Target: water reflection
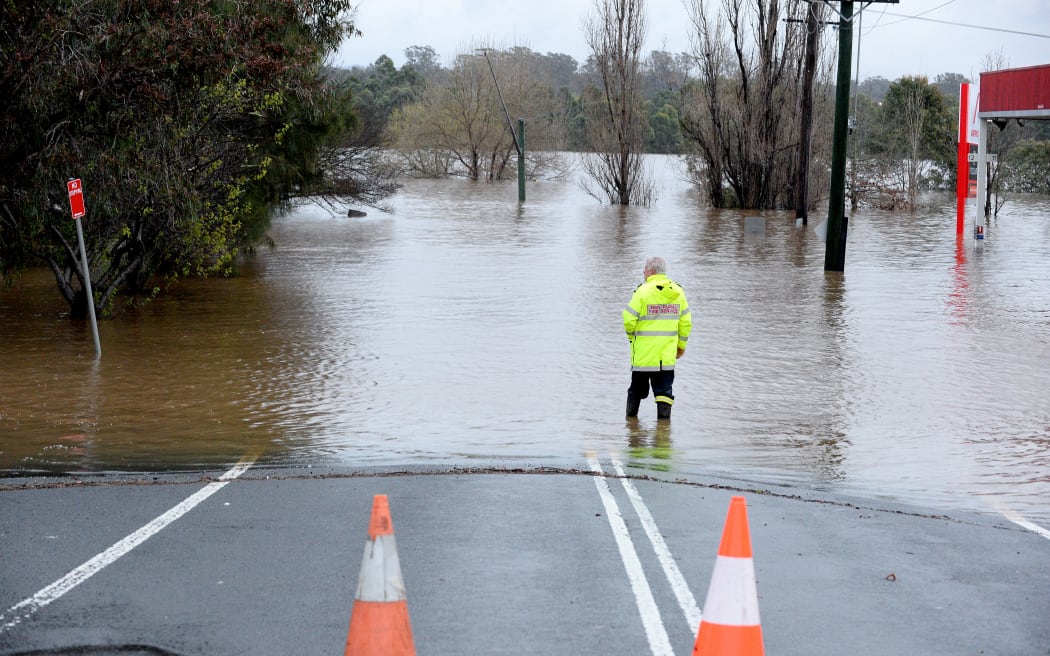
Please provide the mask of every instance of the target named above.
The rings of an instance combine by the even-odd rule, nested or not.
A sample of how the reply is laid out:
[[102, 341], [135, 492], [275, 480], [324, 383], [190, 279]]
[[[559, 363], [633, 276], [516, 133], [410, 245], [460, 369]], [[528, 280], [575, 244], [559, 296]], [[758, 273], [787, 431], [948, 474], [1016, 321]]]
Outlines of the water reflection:
[[[413, 180], [393, 202], [394, 212], [353, 219], [307, 204], [274, 225], [275, 249], [262, 251], [235, 279], [184, 283], [172, 296], [100, 325], [104, 359], [95, 366], [89, 328], [68, 322], [47, 271], [32, 272], [0, 293], [0, 464], [7, 472], [169, 469], [221, 466], [255, 450], [270, 464], [333, 463], [351, 465], [485, 461], [578, 465], [586, 451], [619, 453], [637, 467], [840, 489], [982, 510], [1002, 501], [1050, 522], [1050, 410], [1044, 401], [1050, 393], [1050, 200], [1028, 199], [1009, 204], [979, 248], [956, 238], [952, 199], [911, 215], [865, 210], [851, 216], [845, 274], [823, 273], [824, 245], [810, 226], [796, 226], [793, 213], [718, 211], [707, 209], [669, 166], [658, 203], [646, 209], [599, 206], [572, 182], [533, 184], [526, 205], [517, 204], [514, 186]], [[619, 319], [647, 256], [661, 254], [690, 297], [695, 322], [693, 343], [676, 370], [674, 425], [623, 422], [630, 356]], [[762, 231], [747, 233], [747, 218], [765, 219]]]
[[637, 417], [627, 418], [627, 467], [631, 469], [669, 472], [673, 470], [673, 461], [675, 456], [672, 440], [672, 421], [658, 420], [652, 428], [643, 425]]
[[955, 263], [952, 269], [952, 275], [953, 285], [947, 301], [951, 313], [953, 326], [964, 325], [967, 317], [968, 295], [969, 284], [967, 278], [966, 261], [969, 248], [968, 239], [961, 234], [956, 236], [955, 257]]

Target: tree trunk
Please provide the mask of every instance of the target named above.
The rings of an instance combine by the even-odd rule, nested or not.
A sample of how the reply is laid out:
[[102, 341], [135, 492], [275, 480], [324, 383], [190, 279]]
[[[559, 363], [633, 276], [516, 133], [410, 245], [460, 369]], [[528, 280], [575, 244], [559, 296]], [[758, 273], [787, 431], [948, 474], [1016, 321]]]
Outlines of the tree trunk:
[[78, 289], [75, 293], [70, 306], [70, 319], [80, 321], [87, 319], [88, 315], [88, 309], [87, 296], [84, 289]]
[[808, 223], [810, 153], [812, 138], [813, 110], [813, 87], [816, 69], [820, 23], [816, 4], [810, 3], [807, 14], [806, 23], [807, 35], [805, 48], [801, 108], [801, 124], [797, 175], [796, 180], [796, 217], [802, 219], [803, 225]]
[[589, 149], [597, 154], [586, 170], [599, 191], [589, 193], [599, 199], [603, 196], [612, 204], [649, 204], [653, 194], [653, 184], [643, 175], [641, 155], [647, 119], [643, 111], [639, 88], [640, 51], [645, 38], [646, 24], [644, 0], [595, 0], [596, 16], [591, 17], [585, 27], [586, 37], [601, 78], [603, 88], [596, 93], [586, 94], [587, 136]]

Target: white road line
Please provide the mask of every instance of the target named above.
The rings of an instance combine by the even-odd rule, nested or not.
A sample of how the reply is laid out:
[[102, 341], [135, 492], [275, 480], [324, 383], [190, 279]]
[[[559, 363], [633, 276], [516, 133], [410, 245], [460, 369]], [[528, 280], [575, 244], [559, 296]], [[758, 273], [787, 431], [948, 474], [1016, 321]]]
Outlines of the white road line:
[[612, 462], [615, 470], [642, 523], [672, 589], [684, 614], [690, 632], [695, 634], [698, 630], [702, 614], [693, 594], [683, 576], [643, 499], [633, 484], [626, 476], [621, 462], [613, 457]]
[[653, 656], [673, 656], [670, 640], [631, 538], [618, 506], [612, 494], [600, 464], [594, 457], [587, 457], [592, 470], [599, 475], [593, 478], [602, 501], [634, 594]]
[[1010, 521], [1020, 526], [1045, 538], [1050, 539], [1050, 530], [1029, 521], [1013, 509], [1008, 506], [1005, 502], [997, 498], [992, 498], [990, 502], [991, 506], [1005, 518]]
[[1003, 512], [1003, 515], [1010, 521], [1020, 526], [1045, 538], [1050, 539], [1050, 530], [1044, 528], [1025, 519], [1015, 512], [1007, 510]]
[[60, 598], [65, 594], [129, 552], [182, 516], [250, 468], [255, 459], [246, 458], [221, 476], [218, 481], [209, 484], [163, 514], [73, 570], [63, 577], [26, 599], [9, 608], [0, 617], [0, 633], [12, 629], [41, 609]]

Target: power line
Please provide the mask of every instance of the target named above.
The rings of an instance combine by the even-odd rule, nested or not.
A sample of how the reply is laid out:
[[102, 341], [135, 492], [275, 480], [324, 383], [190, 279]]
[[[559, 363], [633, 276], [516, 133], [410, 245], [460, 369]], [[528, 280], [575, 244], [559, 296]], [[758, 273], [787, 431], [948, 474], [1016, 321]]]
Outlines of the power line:
[[[918, 18], [929, 14], [955, 2], [957, 0], [945, 0], [947, 1], [935, 7], [934, 7], [914, 16], [910, 16], [909, 18]], [[875, 24], [869, 30], [876, 28], [887, 13], [887, 6], [884, 5], [881, 10]], [[891, 25], [905, 21], [897, 21], [889, 24]], [[865, 8], [871, 5], [869, 3]]]
[[[883, 15], [892, 16], [904, 19], [926, 21], [955, 26], [996, 32], [1005, 33], [1050, 39], [1050, 35], [1027, 32], [977, 25], [941, 20], [919, 16], [914, 16], [899, 14], [888, 12], [883, 12]], [[876, 26], [879, 27], [885, 27], [904, 21], [895, 21], [897, 22]]]

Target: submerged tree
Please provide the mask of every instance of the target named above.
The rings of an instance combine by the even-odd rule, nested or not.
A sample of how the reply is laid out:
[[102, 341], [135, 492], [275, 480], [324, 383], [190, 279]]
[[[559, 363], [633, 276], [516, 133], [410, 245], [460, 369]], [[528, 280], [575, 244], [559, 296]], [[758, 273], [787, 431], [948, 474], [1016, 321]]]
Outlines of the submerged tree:
[[804, 223], [808, 220], [808, 212], [810, 208], [810, 160], [812, 152], [812, 145], [814, 114], [814, 88], [820, 50], [820, 39], [824, 14], [824, 6], [817, 3], [807, 3], [808, 9], [806, 16], [806, 33], [803, 60], [800, 106], [800, 125], [797, 166], [795, 186], [795, 204], [796, 216], [802, 219]]
[[526, 48], [514, 48], [509, 50], [482, 49], [458, 55], [451, 69], [428, 83], [419, 101], [402, 108], [392, 119], [392, 139], [402, 157], [402, 164], [411, 173], [427, 176], [463, 175], [469, 179], [493, 181], [513, 177], [512, 162], [516, 156], [515, 137], [503, 108], [504, 102], [511, 116], [537, 118], [536, 122], [530, 122], [528, 177], [534, 177], [549, 169], [557, 167], [550, 152], [562, 146], [564, 130], [563, 107], [549, 87], [540, 83], [533, 74], [536, 55]]
[[891, 84], [879, 110], [878, 130], [868, 145], [870, 152], [884, 160], [894, 163], [892, 170], [899, 186], [907, 195], [909, 205], [914, 206], [919, 191], [934, 168], [950, 172], [954, 165], [954, 119], [941, 92], [924, 77], [904, 77]]
[[601, 86], [591, 86], [584, 90], [583, 102], [586, 139], [591, 152], [584, 160], [584, 167], [590, 179], [597, 188], [585, 187], [596, 198], [605, 198], [612, 204], [626, 205], [639, 204], [648, 205], [653, 199], [654, 187], [645, 170], [642, 153], [648, 130], [648, 122], [642, 101], [640, 75], [641, 53], [647, 30], [644, 0], [595, 0], [596, 14], [590, 17], [585, 27], [586, 39], [593, 54], [590, 61], [596, 67]]
[[[716, 208], [735, 204], [745, 208], [780, 208], [793, 206], [795, 200], [797, 149], [800, 139], [800, 94], [808, 68], [803, 65], [807, 3], [791, 3], [785, 8], [779, 0], [721, 0], [721, 15], [716, 18], [706, 2], [690, 0], [689, 10], [693, 29], [693, 51], [700, 77], [689, 89], [683, 105], [683, 131], [696, 152], [689, 165], [695, 180]], [[812, 157], [819, 162], [823, 159], [818, 151]]]
[[5, 272], [44, 261], [50, 268], [74, 318], [84, 316], [86, 300], [65, 193], [66, 177], [83, 179], [88, 214], [83, 222], [97, 304], [106, 309], [121, 291], [156, 293], [158, 281], [228, 271], [235, 252], [264, 235], [273, 208], [284, 199], [309, 191], [342, 191], [352, 196], [371, 184], [349, 168], [336, 172], [322, 166], [319, 152], [356, 126], [347, 94], [329, 84], [321, 73], [323, 60], [355, 29], [349, 21], [350, 0], [264, 0], [248, 5], [217, 0], [186, 0], [176, 3], [151, 0], [56, 0], [46, 3], [4, 3], [0, 8], [0, 92], [6, 100], [0, 109], [0, 265]]
[[1017, 143], [1010, 151], [1010, 158], [1006, 169], [1005, 182], [1004, 186], [1011, 191], [1022, 193], [1050, 194], [1050, 141], [1041, 141], [1029, 140]]

